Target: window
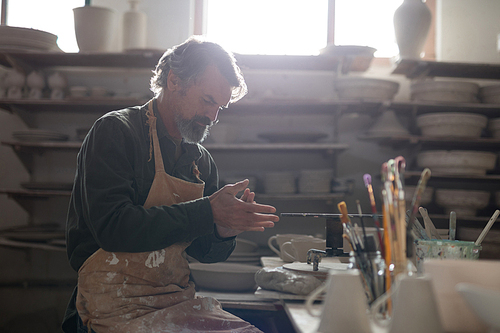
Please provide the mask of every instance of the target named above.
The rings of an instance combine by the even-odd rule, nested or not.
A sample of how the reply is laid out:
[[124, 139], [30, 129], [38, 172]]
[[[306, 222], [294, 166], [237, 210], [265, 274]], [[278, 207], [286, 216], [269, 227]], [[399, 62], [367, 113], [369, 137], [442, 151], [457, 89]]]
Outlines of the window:
[[8, 2], [7, 15], [7, 24], [11, 26], [38, 29], [52, 33], [58, 36], [58, 45], [64, 52], [78, 52], [78, 48], [74, 31], [73, 8], [84, 6], [85, 0], [47, 0], [43, 1], [37, 0], [16, 0]]
[[[398, 49], [394, 34], [393, 19], [394, 11], [402, 4], [403, 0], [386, 0], [382, 1], [366, 0], [196, 0], [197, 13], [203, 12], [204, 15], [197, 14], [197, 19], [203, 18], [203, 23], [195, 22], [195, 33], [203, 33], [209, 39], [219, 43], [235, 53], [252, 54], [262, 54], [315, 55], [330, 41], [337, 45], [357, 45], [370, 46], [378, 49], [374, 56], [388, 58], [398, 55]], [[434, 55], [432, 37], [431, 49], [426, 47], [426, 54]], [[432, 12], [436, 0], [427, 0], [428, 5]], [[430, 35], [433, 31], [432, 25]]]
[[249, 54], [282, 54], [293, 55], [316, 54], [326, 45], [328, 16], [328, 0], [211, 0], [207, 0], [206, 34], [209, 39], [220, 44], [236, 53]]

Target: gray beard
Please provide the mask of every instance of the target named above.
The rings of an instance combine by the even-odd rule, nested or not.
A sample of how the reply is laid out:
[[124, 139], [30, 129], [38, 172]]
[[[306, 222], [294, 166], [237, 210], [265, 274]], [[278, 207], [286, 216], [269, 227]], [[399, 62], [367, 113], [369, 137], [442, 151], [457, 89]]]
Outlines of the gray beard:
[[[210, 127], [214, 124], [206, 117], [197, 115], [190, 119], [184, 119], [178, 114], [175, 119], [176, 124], [182, 137], [186, 142], [193, 143], [200, 143], [204, 141], [208, 135]], [[197, 122], [208, 124], [205, 126], [200, 126]]]

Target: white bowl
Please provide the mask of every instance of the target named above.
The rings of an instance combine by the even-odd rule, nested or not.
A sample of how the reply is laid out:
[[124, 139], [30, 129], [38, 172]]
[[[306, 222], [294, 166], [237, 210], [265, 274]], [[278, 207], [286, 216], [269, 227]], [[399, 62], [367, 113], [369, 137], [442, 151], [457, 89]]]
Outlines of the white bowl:
[[472, 333], [487, 332], [487, 327], [477, 318], [472, 309], [468, 306], [463, 298], [457, 291], [455, 287], [458, 283], [473, 283], [486, 288], [500, 289], [500, 261], [486, 260], [448, 260], [430, 259], [423, 262], [425, 274], [430, 275], [435, 292], [444, 332], [465, 332]]
[[472, 283], [460, 283], [456, 285], [456, 289], [460, 295], [464, 298], [467, 304], [473, 309], [475, 314], [491, 329], [495, 330], [494, 332], [500, 332], [500, 289], [495, 289], [485, 288]]
[[277, 171], [275, 172], [268, 172], [264, 174], [264, 185], [265, 193], [272, 194], [292, 194], [296, 193], [296, 176], [294, 172], [288, 171]]
[[441, 137], [445, 136], [458, 137], [480, 137], [482, 131], [486, 126], [488, 119], [486, 116], [472, 113], [450, 112], [445, 112], [441, 113], [434, 113], [421, 115], [417, 117], [417, 125], [421, 130], [423, 136], [428, 136]]
[[371, 100], [381, 101], [388, 100], [392, 100], [399, 89], [399, 83], [394, 81], [370, 78], [348, 77], [343, 77], [335, 80], [334, 84], [334, 88], [340, 99]]
[[458, 150], [447, 151], [445, 150], [421, 151], [417, 156], [417, 163], [420, 168], [429, 168], [432, 172], [451, 175], [485, 175], [487, 170], [495, 169], [495, 167], [497, 156], [495, 153], [474, 151]]
[[260, 266], [221, 262], [219, 263], [208, 264], [202, 263], [191, 263], [189, 264], [195, 285], [202, 289], [224, 291], [250, 291], [255, 289], [256, 285], [254, 277]]
[[457, 216], [474, 216], [477, 209], [485, 208], [489, 204], [490, 193], [486, 191], [470, 190], [441, 189], [440, 189], [436, 189], [436, 203], [446, 208], [448, 214], [452, 211], [456, 212]]
[[299, 174], [298, 185], [300, 193], [327, 193], [331, 192], [331, 185], [334, 173], [334, 169], [313, 169], [309, 170], [301, 170]]
[[425, 80], [412, 83], [410, 88], [412, 100], [422, 101], [443, 102], [460, 102], [473, 103], [478, 101], [477, 97], [479, 89], [479, 85], [471, 82], [453, 81], [445, 81]]

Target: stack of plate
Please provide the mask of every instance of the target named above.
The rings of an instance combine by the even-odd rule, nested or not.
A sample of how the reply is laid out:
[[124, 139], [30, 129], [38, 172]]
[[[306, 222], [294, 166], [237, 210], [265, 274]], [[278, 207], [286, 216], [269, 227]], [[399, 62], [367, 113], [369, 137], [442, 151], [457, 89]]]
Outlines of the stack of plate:
[[39, 30], [26, 28], [7, 26], [0, 26], [0, 50], [15, 51], [23, 51], [62, 52], [57, 45], [57, 36], [48, 32]]
[[471, 216], [476, 216], [476, 210], [485, 208], [488, 205], [490, 197], [490, 193], [486, 191], [472, 190], [442, 189], [436, 189], [436, 203], [445, 208], [448, 215], [451, 211], [455, 211], [458, 217]]
[[317, 170], [313, 169], [314, 170], [304, 170], [300, 171], [299, 180], [299, 193], [327, 193], [331, 192], [332, 181], [334, 173], [332, 169], [321, 169]]
[[278, 172], [269, 172], [264, 175], [264, 181], [265, 193], [272, 194], [292, 194], [296, 193], [296, 178], [294, 172], [284, 171]]
[[61, 133], [43, 130], [33, 129], [29, 129], [31, 130], [17, 131], [13, 132], [13, 137], [18, 140], [23, 141], [37, 142], [44, 141], [64, 141], [68, 140], [69, 136], [65, 134]]
[[478, 114], [461, 112], [440, 112], [421, 115], [417, 117], [417, 125], [421, 130], [423, 136], [430, 136], [441, 137], [445, 136], [460, 137], [480, 137], [483, 129], [487, 126], [488, 119], [486, 116]]
[[448, 151], [444, 150], [430, 150], [421, 152], [420, 152], [417, 157], [418, 166], [422, 168], [429, 168], [432, 172], [450, 175], [485, 175], [487, 171], [495, 168], [497, 157], [496, 153], [479, 151], [455, 150]]
[[443, 102], [472, 103], [478, 102], [479, 85], [471, 82], [453, 81], [424, 80], [416, 82], [411, 85], [411, 99], [416, 101]]

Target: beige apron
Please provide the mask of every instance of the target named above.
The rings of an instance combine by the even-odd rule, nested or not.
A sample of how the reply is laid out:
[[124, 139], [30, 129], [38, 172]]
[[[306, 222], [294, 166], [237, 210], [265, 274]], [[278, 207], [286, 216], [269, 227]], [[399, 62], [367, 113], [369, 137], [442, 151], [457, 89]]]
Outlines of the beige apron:
[[[143, 333], [170, 332], [261, 332], [257, 328], [222, 309], [218, 301], [210, 297], [196, 297], [194, 285], [189, 279], [190, 270], [184, 251], [191, 243], [177, 243], [164, 249], [152, 252], [130, 253], [107, 252], [100, 249], [87, 259], [80, 269], [78, 279], [78, 291], [76, 305], [83, 323], [97, 332]], [[144, 207], [148, 208], [163, 205], [170, 205], [203, 197], [204, 183], [192, 183], [170, 176], [165, 172], [156, 129], [156, 121], [150, 100], [147, 114], [154, 151], [156, 173]]]

